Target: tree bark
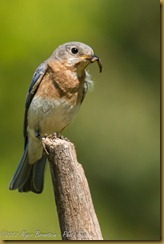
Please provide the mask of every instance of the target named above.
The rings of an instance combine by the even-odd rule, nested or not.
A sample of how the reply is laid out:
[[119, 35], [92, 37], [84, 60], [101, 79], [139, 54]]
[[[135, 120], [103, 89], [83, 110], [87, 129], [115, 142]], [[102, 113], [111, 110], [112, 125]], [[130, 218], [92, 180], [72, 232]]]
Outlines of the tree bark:
[[42, 140], [43, 145], [50, 164], [51, 173], [56, 204], [61, 232], [62, 240], [103, 240], [99, 224], [94, 208], [88, 184], [82, 165], [77, 162], [76, 152], [74, 145], [70, 142], [64, 139], [57, 138], [56, 133]]

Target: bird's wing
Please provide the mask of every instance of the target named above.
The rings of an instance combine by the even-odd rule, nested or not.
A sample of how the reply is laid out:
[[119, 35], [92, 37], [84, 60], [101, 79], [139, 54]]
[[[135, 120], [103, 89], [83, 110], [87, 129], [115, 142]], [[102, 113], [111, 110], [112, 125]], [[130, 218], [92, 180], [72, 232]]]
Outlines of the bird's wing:
[[43, 77], [45, 74], [48, 67], [48, 66], [47, 62], [44, 62], [39, 65], [39, 66], [36, 70], [33, 76], [31, 84], [29, 88], [29, 89], [26, 99], [25, 107], [24, 124], [24, 132], [25, 144], [26, 146], [27, 138], [27, 117], [28, 109], [35, 94], [38, 89], [39, 86], [41, 82]]

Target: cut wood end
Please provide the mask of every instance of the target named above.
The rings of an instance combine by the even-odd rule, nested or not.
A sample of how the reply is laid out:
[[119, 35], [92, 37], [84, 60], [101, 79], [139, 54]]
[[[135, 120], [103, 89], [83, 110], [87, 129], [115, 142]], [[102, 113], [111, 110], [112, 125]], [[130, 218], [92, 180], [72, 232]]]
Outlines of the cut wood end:
[[60, 146], [62, 145], [65, 149], [70, 148], [68, 147], [73, 146], [74, 148], [74, 144], [72, 142], [68, 141], [68, 139], [63, 137], [59, 138], [57, 134], [58, 133], [54, 133], [54, 134], [42, 138], [42, 143], [45, 151], [49, 154], [48, 150], [49, 152], [49, 150], [46, 149], [50, 148]]

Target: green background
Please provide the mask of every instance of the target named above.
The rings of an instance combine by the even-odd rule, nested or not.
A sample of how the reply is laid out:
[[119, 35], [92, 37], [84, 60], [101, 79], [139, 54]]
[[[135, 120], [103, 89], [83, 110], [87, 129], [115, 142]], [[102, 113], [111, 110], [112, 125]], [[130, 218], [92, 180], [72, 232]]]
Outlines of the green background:
[[[85, 169], [97, 215], [100, 223], [103, 235], [105, 240], [158, 240], [160, 236], [160, 10], [159, 1], [153, 0], [85, 0], [81, 1], [73, 0], [32, 0], [24, 1], [18, 0], [0, 1], [0, 109], [1, 113], [0, 126], [0, 239], [23, 239], [23, 231], [32, 235], [26, 239], [44, 239], [33, 237], [38, 229], [42, 233], [57, 233], [56, 239], [60, 239], [60, 233], [49, 168], [47, 167], [44, 192], [39, 195], [31, 193], [24, 194], [8, 190], [10, 181], [22, 155], [23, 149], [23, 121], [25, 97], [33, 74], [36, 68], [43, 60], [47, 59], [57, 46], [68, 41], [81, 41], [91, 46], [103, 62], [103, 71], [101, 75], [96, 64], [90, 65], [89, 70], [95, 83], [94, 91], [88, 93], [76, 119], [69, 129], [63, 133], [76, 145], [78, 159]], [[13, 232], [18, 232], [17, 238], [12, 236]]]

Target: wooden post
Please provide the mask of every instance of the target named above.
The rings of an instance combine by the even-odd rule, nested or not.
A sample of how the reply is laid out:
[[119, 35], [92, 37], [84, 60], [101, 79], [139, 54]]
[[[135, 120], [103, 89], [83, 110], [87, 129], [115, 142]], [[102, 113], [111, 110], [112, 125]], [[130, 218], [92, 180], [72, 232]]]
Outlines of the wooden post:
[[43, 145], [50, 164], [54, 193], [57, 209], [61, 232], [62, 240], [103, 240], [98, 220], [94, 209], [90, 192], [88, 184], [82, 165], [77, 162], [76, 152], [73, 144], [70, 142], [64, 139], [57, 138], [56, 133], [50, 136], [43, 139], [42, 140]]

